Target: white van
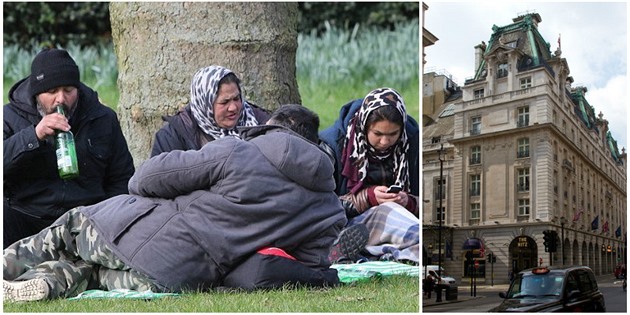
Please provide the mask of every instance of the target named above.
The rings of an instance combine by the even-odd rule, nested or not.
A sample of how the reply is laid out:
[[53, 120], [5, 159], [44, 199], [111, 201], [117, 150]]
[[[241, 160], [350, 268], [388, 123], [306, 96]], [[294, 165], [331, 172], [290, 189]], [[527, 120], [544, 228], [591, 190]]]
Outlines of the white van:
[[[444, 268], [440, 268], [441, 272], [440, 273], [441, 282], [439, 283], [442, 284], [447, 289], [451, 287], [457, 287], [457, 283], [455, 279], [449, 276], [445, 272]], [[422, 274], [423, 279], [426, 278], [426, 275], [430, 274], [434, 279], [438, 278], [438, 265], [428, 265], [423, 267]]]

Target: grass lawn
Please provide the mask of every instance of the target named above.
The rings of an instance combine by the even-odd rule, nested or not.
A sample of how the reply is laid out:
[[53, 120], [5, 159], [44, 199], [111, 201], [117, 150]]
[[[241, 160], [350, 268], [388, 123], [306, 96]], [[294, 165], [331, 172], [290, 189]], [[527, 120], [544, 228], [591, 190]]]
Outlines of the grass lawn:
[[186, 294], [179, 297], [150, 300], [110, 299], [97, 300], [91, 299], [70, 301], [66, 300], [58, 300], [23, 303], [4, 303], [4, 312], [53, 312], [58, 313], [71, 312], [75, 313], [96, 312], [253, 312], [263, 312], [267, 313], [278, 312], [332, 312], [336, 313], [347, 312], [389, 312], [419, 313], [419, 279], [413, 277], [393, 276], [378, 280], [353, 284], [330, 289], [308, 289], [304, 288], [269, 291], [261, 291], [249, 293], [229, 293], [223, 292]]

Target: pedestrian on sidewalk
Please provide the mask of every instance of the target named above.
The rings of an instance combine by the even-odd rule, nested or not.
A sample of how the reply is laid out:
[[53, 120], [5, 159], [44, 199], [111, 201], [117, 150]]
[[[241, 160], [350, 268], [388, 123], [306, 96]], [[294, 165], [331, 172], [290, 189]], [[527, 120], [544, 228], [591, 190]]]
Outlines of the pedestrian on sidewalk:
[[431, 274], [428, 274], [424, 281], [425, 293], [430, 300], [431, 297], [431, 293], [434, 289], [434, 279]]

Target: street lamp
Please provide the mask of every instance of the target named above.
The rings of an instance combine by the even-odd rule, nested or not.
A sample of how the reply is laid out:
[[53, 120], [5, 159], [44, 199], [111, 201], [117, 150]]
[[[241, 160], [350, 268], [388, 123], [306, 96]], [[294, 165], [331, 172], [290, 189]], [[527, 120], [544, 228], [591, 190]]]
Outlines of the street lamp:
[[[443, 161], [444, 163], [443, 154], [443, 145], [442, 143], [438, 152], [440, 164], [440, 170], [438, 194], [439, 198], [439, 208], [438, 215], [439, 213], [438, 224], [438, 274], [440, 277], [442, 276], [441, 271], [442, 270], [441, 266], [442, 258], [441, 254], [442, 228], [442, 223], [444, 216], [444, 212], [442, 203], [443, 197]], [[442, 302], [442, 294], [440, 284], [438, 284], [438, 291], [436, 295], [436, 302]]]
[[562, 264], [564, 267], [565, 263], [565, 259], [564, 240], [564, 226], [567, 222], [567, 220], [565, 217], [561, 217], [560, 219], [561, 227], [561, 242], [562, 260]]

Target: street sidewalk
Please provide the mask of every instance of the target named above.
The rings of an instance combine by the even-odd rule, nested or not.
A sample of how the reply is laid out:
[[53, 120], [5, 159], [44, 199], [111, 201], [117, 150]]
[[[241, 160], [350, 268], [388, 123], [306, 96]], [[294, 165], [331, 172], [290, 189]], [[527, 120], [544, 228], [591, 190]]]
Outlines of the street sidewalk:
[[[471, 296], [470, 285], [469, 281], [464, 283], [459, 283], [457, 298], [456, 300], [446, 300], [446, 294], [444, 290], [442, 293], [442, 302], [436, 302], [436, 293], [432, 292], [430, 300], [423, 293], [422, 298], [422, 307], [430, 307], [434, 305], [439, 305], [449, 303], [454, 303], [483, 298], [489, 294], [498, 295], [498, 292], [506, 292], [509, 288], [509, 284], [496, 284], [492, 286], [488, 284], [477, 285], [476, 292], [476, 296]], [[610, 282], [612, 283], [615, 279], [614, 275], [610, 274], [604, 274], [596, 277], [598, 284]]]
[[432, 292], [430, 299], [423, 295], [422, 303], [423, 307], [429, 307], [435, 305], [450, 303], [454, 303], [466, 301], [476, 299], [483, 298], [489, 294], [499, 294], [495, 292], [507, 291], [509, 287], [509, 284], [495, 284], [492, 286], [489, 284], [481, 284], [476, 286], [476, 296], [471, 296], [471, 290], [470, 285], [467, 281], [466, 283], [460, 283], [458, 289], [457, 296], [457, 300], [446, 300], [446, 294], [444, 290], [442, 293], [442, 302], [436, 302], [436, 293]]

